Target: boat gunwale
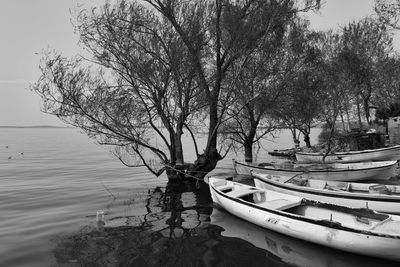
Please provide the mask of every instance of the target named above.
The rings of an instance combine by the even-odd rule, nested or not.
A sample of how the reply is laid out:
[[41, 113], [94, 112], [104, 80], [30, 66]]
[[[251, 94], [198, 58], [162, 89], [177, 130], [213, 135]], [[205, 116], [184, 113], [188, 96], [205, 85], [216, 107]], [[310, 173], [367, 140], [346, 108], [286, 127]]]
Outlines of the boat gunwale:
[[[367, 195], [363, 196], [357, 195], [351, 195], [354, 194], [364, 194], [362, 193], [350, 193], [343, 195], [344, 194], [339, 194], [340, 192], [345, 193], [347, 192], [345, 191], [332, 191], [326, 190], [320, 189], [322, 190], [315, 189], [316, 191], [309, 190], [305, 189], [302, 188], [304, 187], [294, 185], [289, 188], [282, 183], [268, 180], [268, 182], [266, 178], [265, 180], [259, 177], [252, 175], [253, 178], [277, 187], [289, 190], [296, 191], [303, 193], [307, 193], [315, 195], [324, 196], [334, 197], [354, 199], [361, 200], [374, 200], [382, 202], [400, 202], [400, 195], [396, 195], [394, 199], [392, 195], [383, 195], [381, 199], [380, 197], [379, 199], [380, 195]], [[319, 191], [323, 191], [323, 194], [322, 192], [320, 193]], [[386, 198], [390, 196], [390, 199]]]
[[[361, 150], [353, 151], [333, 152], [328, 154], [327, 157], [332, 156], [336, 156], [361, 154], [378, 152], [392, 150], [396, 149], [400, 149], [400, 145], [396, 145], [394, 146], [386, 147], [374, 149]], [[294, 154], [298, 154], [308, 156], [306, 155], [315, 156], [322, 156], [326, 155], [324, 153], [316, 152], [307, 152], [299, 151]]]
[[[305, 222], [334, 229], [355, 233], [373, 236], [389, 238], [394, 239], [400, 239], [400, 235], [386, 234], [368, 231], [369, 230], [361, 230], [354, 228], [349, 227], [338, 224], [325, 220], [318, 220], [305, 217], [306, 216], [292, 214], [288, 212], [277, 210], [265, 208], [253, 203], [243, 200], [239, 198], [231, 197], [218, 190], [214, 186], [210, 185], [214, 192], [223, 197], [241, 204], [247, 206], [260, 210], [288, 218]], [[368, 211], [372, 212], [374, 211], [358, 208], [352, 208], [326, 203], [321, 202], [303, 198], [302, 203], [306, 200], [306, 204], [314, 204], [314, 206], [326, 206], [348, 210], [364, 212]], [[390, 218], [390, 215], [380, 213], [378, 214], [386, 215]]]
[[[381, 165], [379, 166], [360, 169], [335, 169], [317, 170], [313, 169], [307, 170], [302, 171], [302, 170], [285, 169], [279, 168], [280, 169], [274, 168], [268, 168], [260, 166], [248, 164], [240, 162], [233, 160], [234, 162], [234, 167], [236, 171], [236, 167], [235, 164], [236, 164], [247, 167], [254, 168], [262, 170], [278, 171], [282, 171], [301, 174], [302, 173], [330, 173], [351, 172], [360, 171], [371, 170], [394, 167], [393, 166], [398, 162], [396, 161], [384, 161], [387, 162], [394, 162], [391, 164]], [[316, 163], [312, 163], [310, 164], [314, 164]]]

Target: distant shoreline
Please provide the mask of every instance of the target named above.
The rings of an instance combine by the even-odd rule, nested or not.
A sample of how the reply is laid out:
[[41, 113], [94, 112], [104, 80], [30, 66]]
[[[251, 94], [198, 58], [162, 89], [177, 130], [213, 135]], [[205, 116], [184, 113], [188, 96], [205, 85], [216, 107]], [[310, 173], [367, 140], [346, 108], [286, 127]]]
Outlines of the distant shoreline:
[[1, 126], [0, 124], [0, 128], [75, 128], [71, 126], [57, 126], [45, 125], [41, 125], [25, 126]]

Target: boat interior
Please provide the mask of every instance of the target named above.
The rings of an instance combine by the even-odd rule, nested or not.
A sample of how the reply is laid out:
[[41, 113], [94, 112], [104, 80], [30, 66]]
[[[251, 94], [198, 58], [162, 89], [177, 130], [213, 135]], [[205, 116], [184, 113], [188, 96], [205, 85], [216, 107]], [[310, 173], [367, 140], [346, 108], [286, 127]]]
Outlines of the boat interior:
[[340, 182], [338, 181], [329, 181], [313, 179], [299, 178], [301, 179], [293, 179], [290, 183], [311, 188], [318, 189], [325, 189], [335, 191], [344, 191], [358, 193], [383, 194], [386, 195], [400, 195], [400, 186], [371, 183], [373, 184], [363, 183]]
[[288, 161], [290, 162], [270, 163], [260, 163], [256, 165], [259, 167], [269, 169], [279, 169], [308, 172], [309, 171], [333, 171], [360, 170], [386, 166], [390, 166], [394, 165], [395, 161], [373, 162], [368, 162], [346, 163], [308, 163], [294, 162]]
[[230, 198], [236, 198], [246, 202], [251, 203], [260, 208], [265, 209], [281, 211], [288, 214], [314, 221], [316, 223], [328, 226], [334, 226], [337, 228], [349, 228], [358, 229], [364, 231], [373, 231], [381, 234], [396, 235], [400, 235], [400, 217], [375, 212], [371, 210], [367, 209], [352, 208], [319, 202], [285, 194], [273, 191], [265, 190], [232, 182], [230, 181], [222, 180], [213, 183], [214, 187]]
[[325, 189], [333, 191], [344, 191], [356, 193], [368, 193], [372, 194], [393, 195], [400, 195], [400, 186], [394, 185], [389, 185], [373, 183], [357, 183], [337, 181], [330, 181], [314, 179], [310, 179], [302, 177], [289, 177], [274, 175], [265, 175], [266, 176], [262, 178], [266, 178], [280, 183], [290, 183], [298, 186], [307, 187], [320, 190]]

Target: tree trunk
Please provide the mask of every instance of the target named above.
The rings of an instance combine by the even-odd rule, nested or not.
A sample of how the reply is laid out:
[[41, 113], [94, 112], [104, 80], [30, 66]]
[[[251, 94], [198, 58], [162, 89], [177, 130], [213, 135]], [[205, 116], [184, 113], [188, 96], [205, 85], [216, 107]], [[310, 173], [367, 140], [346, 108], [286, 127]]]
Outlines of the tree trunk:
[[297, 136], [296, 129], [292, 128], [290, 129], [292, 134], [294, 145], [295, 143], [295, 148], [298, 148], [299, 146], [300, 141], [297, 139]]
[[369, 126], [373, 125], [372, 124], [372, 122], [370, 120], [370, 112], [368, 102], [369, 104], [369, 98], [365, 98], [367, 99], [364, 99], [364, 110], [366, 119]]
[[243, 144], [244, 145], [245, 157], [245, 162], [252, 162], [253, 160], [253, 149], [254, 138], [256, 134], [257, 126], [258, 125], [256, 122], [252, 122], [250, 128], [249, 133], [245, 138], [245, 140]]
[[346, 133], [347, 129], [346, 128], [344, 116], [342, 111], [340, 111], [340, 115], [342, 124], [343, 131], [345, 131]]
[[358, 118], [359, 128], [362, 129], [362, 123], [361, 114], [361, 110], [360, 106], [359, 99], [357, 99], [357, 112]]
[[332, 124], [328, 123], [328, 124], [330, 127], [329, 135], [328, 139], [326, 152], [324, 154], [322, 160], [322, 162], [325, 162], [325, 159], [327, 155], [331, 152], [332, 146], [332, 138], [334, 134], [334, 131], [335, 125], [333, 122]]
[[178, 123], [176, 127], [176, 132], [170, 131], [171, 148], [170, 153], [171, 158], [170, 165], [166, 167], [166, 173], [169, 180], [172, 181], [184, 178], [188, 165], [184, 163], [183, 149], [181, 137], [183, 133], [183, 123]]
[[304, 135], [304, 141], [306, 145], [307, 148], [311, 148], [311, 146], [310, 137], [308, 133], [307, 133], [305, 134]]
[[204, 179], [205, 176], [211, 171], [215, 168], [219, 160], [223, 159], [215, 149], [215, 154], [212, 155], [212, 156], [203, 154], [199, 155], [195, 162], [188, 167], [187, 172], [186, 178], [200, 179]]
[[209, 128], [207, 145], [205, 150], [205, 154], [212, 157], [214, 152], [213, 150], [216, 150], [217, 144], [217, 138], [218, 118], [218, 105], [217, 101], [213, 100], [211, 100], [209, 106], [209, 112], [210, 110], [209, 119]]
[[245, 157], [245, 162], [252, 162], [253, 160], [253, 159], [252, 142], [246, 142], [242, 145], [244, 145]]
[[212, 100], [211, 99], [209, 105], [210, 109], [209, 122], [209, 129], [207, 145], [204, 151], [204, 154], [199, 155], [194, 163], [189, 165], [186, 171], [186, 178], [202, 179], [211, 171], [215, 168], [219, 160], [223, 159], [222, 158], [217, 149], [217, 139], [218, 117], [218, 110], [216, 98]]
[[186, 172], [190, 165], [191, 164], [174, 164], [174, 165], [166, 167], [166, 173], [169, 181], [171, 181], [184, 180]]
[[176, 165], [180, 165], [184, 164], [184, 160], [183, 151], [182, 142], [181, 138], [183, 133], [183, 125], [182, 123], [178, 123], [175, 136], [175, 151]]
[[346, 109], [346, 113], [348, 128], [349, 133], [351, 131], [351, 127], [350, 116], [349, 111], [350, 110]]

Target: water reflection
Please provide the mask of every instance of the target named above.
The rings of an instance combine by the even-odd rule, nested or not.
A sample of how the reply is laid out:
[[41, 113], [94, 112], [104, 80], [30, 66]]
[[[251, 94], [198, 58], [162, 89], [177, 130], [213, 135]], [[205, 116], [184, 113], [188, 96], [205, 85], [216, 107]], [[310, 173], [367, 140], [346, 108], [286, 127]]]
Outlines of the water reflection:
[[[213, 207], [207, 184], [200, 184], [199, 189], [194, 183], [178, 184], [170, 184], [165, 187], [158, 187], [143, 194], [136, 194], [127, 200], [118, 200], [113, 204], [111, 210], [105, 216], [105, 224], [97, 224], [93, 217], [93, 223], [84, 227], [78, 232], [56, 238], [53, 252], [58, 266], [198, 266], [353, 266], [390, 266], [391, 263], [329, 249], [291, 238], [266, 230], [232, 216], [225, 212]], [[119, 212], [128, 206], [133, 209], [128, 216]], [[116, 203], [122, 203], [119, 207]]]
[[142, 201], [144, 205], [137, 203], [136, 212], [141, 208], [145, 211], [143, 215], [121, 216], [113, 216], [105, 219], [105, 225], [99, 227], [95, 222], [91, 225], [86, 226], [77, 233], [57, 238], [53, 253], [59, 266], [244, 266], [279, 265], [273, 258], [266, 257], [266, 252], [245, 241], [235, 238], [220, 236], [223, 230], [220, 226], [210, 224], [210, 216], [213, 210], [207, 184], [201, 184], [199, 188], [193, 182], [185, 184], [168, 184], [166, 188], [156, 188], [148, 192], [147, 196]]
[[249, 242], [255, 246], [266, 250], [270, 255], [278, 258], [283, 262], [298, 266], [316, 267], [327, 266], [336, 266], [340, 267], [347, 266], [398, 266], [398, 263], [386, 261], [380, 259], [367, 257], [344, 252], [338, 250], [332, 249], [289, 237], [262, 228], [233, 216], [219, 209], [215, 208], [211, 216], [211, 223], [220, 226], [224, 228], [222, 235], [229, 237], [236, 237]]

